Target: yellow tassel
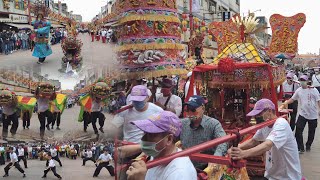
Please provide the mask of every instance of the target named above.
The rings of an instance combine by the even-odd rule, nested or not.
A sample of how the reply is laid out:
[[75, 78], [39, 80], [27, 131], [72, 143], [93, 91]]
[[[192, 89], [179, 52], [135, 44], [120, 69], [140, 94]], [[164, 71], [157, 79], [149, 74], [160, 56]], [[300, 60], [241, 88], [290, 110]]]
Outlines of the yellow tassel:
[[147, 15], [131, 15], [124, 17], [119, 20], [119, 24], [122, 24], [129, 21], [159, 21], [172, 22], [181, 23], [180, 19], [179, 18], [174, 16], [158, 15], [153, 15], [149, 14]]
[[186, 45], [182, 44], [166, 43], [156, 44], [158, 43], [152, 43], [148, 44], [128, 44], [121, 46], [116, 47], [116, 51], [120, 51], [135, 50], [146, 50], [163, 49], [173, 49], [184, 50]]

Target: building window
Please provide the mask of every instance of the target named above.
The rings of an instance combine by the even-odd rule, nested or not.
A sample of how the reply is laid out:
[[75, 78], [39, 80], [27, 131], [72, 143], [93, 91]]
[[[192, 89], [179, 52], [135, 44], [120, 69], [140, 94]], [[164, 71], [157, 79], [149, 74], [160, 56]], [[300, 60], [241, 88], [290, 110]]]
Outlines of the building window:
[[211, 12], [216, 12], [216, 8], [217, 4], [215, 1], [211, 0], [209, 2], [209, 7], [208, 11]]
[[19, 0], [19, 9], [21, 10], [25, 10], [24, 5], [24, 0]]

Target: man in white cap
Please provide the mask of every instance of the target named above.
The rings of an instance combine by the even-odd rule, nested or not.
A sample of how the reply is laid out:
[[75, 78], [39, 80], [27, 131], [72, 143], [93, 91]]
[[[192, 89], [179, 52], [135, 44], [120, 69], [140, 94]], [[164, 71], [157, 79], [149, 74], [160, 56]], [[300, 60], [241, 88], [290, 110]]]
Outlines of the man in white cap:
[[297, 144], [294, 137], [290, 127], [286, 119], [282, 118], [277, 118], [275, 113], [276, 109], [274, 104], [271, 100], [267, 99], [260, 99], [255, 105], [253, 110], [246, 115], [252, 118], [252, 116], [261, 118], [265, 121], [277, 119], [275, 123], [272, 125], [258, 130], [253, 137], [253, 138], [241, 144], [237, 147], [233, 147], [228, 150], [229, 154], [233, 160], [238, 160], [259, 155], [266, 153], [266, 159], [265, 172], [264, 176], [268, 179], [273, 180], [299, 180], [302, 178], [301, 171], [299, 156], [297, 148]]
[[320, 95], [317, 89], [313, 87], [311, 87], [307, 85], [308, 81], [308, 76], [304, 75], [302, 75], [299, 79], [301, 87], [295, 92], [291, 98], [283, 103], [282, 107], [292, 103], [296, 100], [298, 100], [299, 106], [300, 107], [299, 116], [296, 123], [296, 130], [295, 134], [298, 146], [298, 149], [302, 154], [305, 150], [303, 142], [303, 133], [306, 123], [308, 123], [308, 139], [306, 145], [306, 151], [310, 151], [311, 150], [311, 146], [313, 142], [317, 125], [317, 120], [319, 116], [319, 113], [318, 108], [320, 108]]

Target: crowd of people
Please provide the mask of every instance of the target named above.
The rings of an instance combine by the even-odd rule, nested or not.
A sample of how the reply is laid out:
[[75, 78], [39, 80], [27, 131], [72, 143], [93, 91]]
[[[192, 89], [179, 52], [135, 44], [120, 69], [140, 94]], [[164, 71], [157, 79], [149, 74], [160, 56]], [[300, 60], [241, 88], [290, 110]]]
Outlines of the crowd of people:
[[97, 31], [92, 30], [89, 32], [91, 36], [92, 40], [93, 43], [95, 40], [99, 42], [101, 38], [101, 42], [104, 43], [116, 43], [117, 41], [116, 35], [113, 29], [111, 28], [107, 29], [109, 28], [103, 28], [96, 30]]
[[[8, 55], [13, 53], [14, 52], [18, 51], [33, 50], [34, 45], [34, 41], [36, 36], [33, 30], [27, 29], [22, 29], [17, 31], [15, 30], [4, 30], [0, 31], [0, 54], [3, 54]], [[52, 45], [62, 43], [63, 39], [67, 37], [67, 31], [63, 28], [57, 28], [55, 29], [51, 29], [50, 36], [50, 44]]]
[[0, 54], [4, 54], [6, 55], [11, 54], [16, 51], [21, 50], [30, 50], [32, 47], [32, 41], [33, 41], [35, 36], [33, 34], [31, 30], [21, 30], [17, 31], [11, 30], [2, 30], [2, 32], [0, 32]]
[[20, 161], [22, 161], [24, 169], [28, 169], [28, 160], [35, 160], [46, 161], [45, 166], [47, 167], [44, 171], [43, 179], [51, 169], [55, 176], [61, 179], [61, 175], [56, 172], [55, 163], [54, 161], [58, 162], [59, 166], [62, 167], [63, 166], [60, 158], [67, 158], [71, 160], [74, 160], [78, 158], [82, 158], [83, 160], [82, 166], [85, 166], [85, 163], [89, 160], [96, 164], [96, 169], [93, 174], [93, 177], [97, 177], [104, 166], [109, 172], [111, 176], [114, 176], [114, 170], [110, 163], [113, 158], [114, 146], [114, 142], [98, 143], [94, 142], [90, 143], [60, 142], [62, 143], [57, 142], [53, 144], [41, 143], [34, 143], [14, 145], [8, 145], [0, 144], [0, 165], [6, 165], [4, 169], [5, 173], [4, 177], [9, 176], [9, 171], [12, 166], [15, 166], [23, 175], [23, 177], [26, 177], [26, 173], [20, 165]]

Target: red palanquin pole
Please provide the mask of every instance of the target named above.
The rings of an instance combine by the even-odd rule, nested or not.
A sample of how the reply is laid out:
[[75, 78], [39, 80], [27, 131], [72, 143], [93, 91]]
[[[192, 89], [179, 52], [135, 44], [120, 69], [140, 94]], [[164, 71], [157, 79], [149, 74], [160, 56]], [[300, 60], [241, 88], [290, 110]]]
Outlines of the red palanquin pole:
[[[148, 169], [161, 165], [167, 164], [169, 163], [176, 158], [187, 156], [191, 156], [193, 154], [198, 153], [204, 150], [214, 147], [218, 146], [219, 144], [234, 140], [237, 138], [237, 134], [230, 134], [232, 135], [228, 135], [212, 140], [184, 150], [182, 151], [163, 158], [158, 159], [147, 163], [147, 167]], [[249, 127], [239, 131], [240, 136], [246, 135], [247, 134], [252, 133], [264, 127], [269, 126], [274, 124], [277, 119], [274, 119]], [[286, 118], [286, 115], [283, 115], [282, 118]]]

